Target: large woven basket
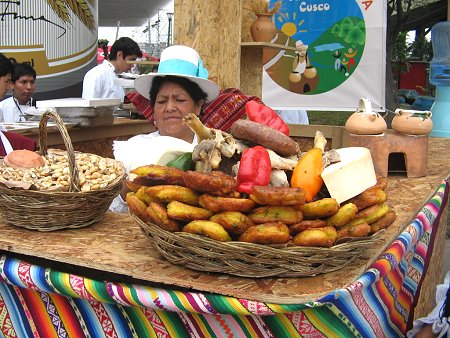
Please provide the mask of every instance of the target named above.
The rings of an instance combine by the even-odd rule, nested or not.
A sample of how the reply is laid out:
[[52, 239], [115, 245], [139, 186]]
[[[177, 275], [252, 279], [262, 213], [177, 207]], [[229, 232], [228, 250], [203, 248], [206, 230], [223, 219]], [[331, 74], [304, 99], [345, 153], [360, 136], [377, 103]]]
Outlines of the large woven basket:
[[380, 232], [369, 237], [355, 239], [329, 248], [292, 246], [284, 247], [276, 247], [236, 241], [226, 242], [220, 242], [201, 236], [184, 232], [169, 232], [154, 224], [144, 222], [131, 212], [132, 217], [150, 239], [159, 254], [171, 262], [181, 266], [205, 272], [216, 272], [245, 277], [257, 278], [272, 277], [307, 277], [338, 270], [351, 263], [371, 244], [375, 242], [379, 236]]
[[39, 151], [41, 155], [47, 155], [47, 121], [52, 117], [57, 127], [62, 136], [67, 152], [70, 176], [69, 191], [57, 191], [15, 190], [0, 184], [0, 213], [4, 221], [13, 225], [39, 231], [49, 231], [70, 228], [79, 228], [88, 226], [102, 219], [112, 201], [120, 192], [124, 175], [124, 171], [112, 182], [105, 189], [81, 192], [78, 169], [76, 163], [75, 154], [70, 138], [62, 120], [55, 111], [47, 111], [42, 116], [39, 127]]

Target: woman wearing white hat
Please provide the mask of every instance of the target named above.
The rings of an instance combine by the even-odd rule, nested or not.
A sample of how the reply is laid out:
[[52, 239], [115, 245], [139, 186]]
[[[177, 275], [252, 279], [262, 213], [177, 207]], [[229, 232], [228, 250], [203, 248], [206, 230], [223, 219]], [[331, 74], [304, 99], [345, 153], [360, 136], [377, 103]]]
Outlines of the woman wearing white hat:
[[[177, 45], [166, 48], [162, 53], [157, 73], [152, 73], [140, 76], [135, 81], [135, 89], [143, 96], [149, 99], [153, 110], [155, 127], [158, 131], [145, 135], [138, 135], [131, 138], [127, 141], [114, 141], [113, 146], [115, 158], [123, 162], [127, 170], [146, 164], [164, 164], [182, 153], [192, 151], [194, 146], [197, 142], [195, 135], [189, 127], [182, 122], [182, 118], [191, 112], [200, 115], [203, 105], [217, 97], [220, 91], [218, 85], [208, 79], [208, 74], [198, 53], [193, 49], [186, 46]], [[109, 209], [119, 212], [126, 212], [127, 209], [123, 199], [128, 189], [124, 188], [120, 197], [116, 198]]]

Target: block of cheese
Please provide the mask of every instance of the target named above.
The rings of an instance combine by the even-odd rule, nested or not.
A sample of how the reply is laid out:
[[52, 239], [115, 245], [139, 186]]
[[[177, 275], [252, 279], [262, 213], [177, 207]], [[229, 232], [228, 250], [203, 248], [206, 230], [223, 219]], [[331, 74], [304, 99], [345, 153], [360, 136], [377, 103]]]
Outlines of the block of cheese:
[[322, 177], [331, 197], [336, 199], [339, 204], [361, 193], [368, 188], [376, 184], [376, 176], [370, 151], [366, 148], [362, 147], [348, 147], [337, 149], [340, 157], [340, 162], [334, 163], [325, 168], [322, 173]]

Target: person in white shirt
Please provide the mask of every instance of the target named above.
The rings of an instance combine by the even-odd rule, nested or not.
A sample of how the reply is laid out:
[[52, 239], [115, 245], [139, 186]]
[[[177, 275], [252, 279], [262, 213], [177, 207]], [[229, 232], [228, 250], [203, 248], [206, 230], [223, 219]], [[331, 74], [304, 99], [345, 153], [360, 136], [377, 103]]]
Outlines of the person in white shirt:
[[[135, 80], [134, 87], [141, 95], [149, 99], [153, 109], [154, 123], [157, 131], [149, 134], [135, 136], [126, 141], [113, 141], [114, 158], [122, 161], [127, 171], [142, 165], [153, 164], [165, 165], [168, 158], [167, 151], [176, 152], [190, 152], [197, 143], [196, 135], [187, 125], [182, 122], [183, 117], [190, 113], [201, 114], [203, 105], [217, 97], [220, 90], [218, 85], [208, 79], [208, 73], [196, 51], [188, 46], [175, 45], [167, 48], [162, 52], [158, 72], [140, 76]], [[127, 212], [128, 208], [124, 200], [128, 189], [125, 184], [121, 193], [110, 206], [110, 210], [117, 212]]]
[[34, 109], [35, 102], [32, 97], [36, 89], [36, 72], [33, 67], [25, 63], [19, 63], [14, 65], [14, 72], [12, 76], [13, 94], [12, 96], [0, 102], [0, 122], [13, 123], [26, 121], [26, 114], [28, 109]]
[[306, 110], [276, 110], [277, 114], [282, 118], [285, 123], [290, 124], [300, 124], [309, 125], [309, 121], [308, 116]]
[[122, 37], [115, 41], [108, 56], [109, 60], [105, 60], [100, 64], [88, 71], [85, 75], [83, 82], [82, 98], [86, 99], [99, 98], [114, 98], [123, 100], [125, 95], [124, 89], [121, 85], [116, 83], [119, 73], [125, 72], [129, 72], [134, 65], [128, 61], [135, 61], [138, 57], [142, 57], [142, 52], [136, 42], [130, 38], [126, 37]]

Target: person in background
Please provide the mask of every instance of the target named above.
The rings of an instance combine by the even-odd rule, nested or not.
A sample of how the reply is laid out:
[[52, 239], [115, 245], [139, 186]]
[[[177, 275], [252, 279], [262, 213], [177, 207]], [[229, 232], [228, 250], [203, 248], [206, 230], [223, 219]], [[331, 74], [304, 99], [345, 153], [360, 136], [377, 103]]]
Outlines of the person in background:
[[309, 125], [309, 121], [308, 116], [306, 110], [276, 110], [279, 116], [283, 119], [285, 123], [290, 124], [302, 124]]
[[25, 117], [28, 109], [33, 108], [34, 110], [35, 103], [32, 97], [36, 89], [36, 72], [33, 67], [26, 63], [18, 63], [14, 65], [14, 72], [12, 76], [13, 92], [12, 96], [0, 102], [0, 122], [7, 122], [9, 123], [22, 122], [26, 121]]
[[124, 90], [121, 85], [117, 84], [118, 74], [124, 72], [129, 72], [134, 65], [128, 61], [136, 61], [136, 59], [142, 57], [142, 52], [136, 42], [130, 38], [126, 37], [122, 37], [115, 41], [111, 48], [109, 56], [109, 60], [105, 60], [100, 64], [88, 71], [85, 75], [83, 82], [82, 98], [86, 99], [99, 98], [113, 98], [123, 100], [125, 95]]
[[[201, 114], [203, 105], [217, 97], [220, 91], [218, 85], [208, 79], [208, 72], [204, 67], [199, 55], [194, 49], [186, 46], [176, 45], [167, 48], [162, 52], [158, 72], [140, 76], [135, 80], [134, 87], [141, 95], [150, 100], [154, 116], [154, 124], [157, 131], [147, 134], [135, 136], [126, 141], [113, 141], [114, 157], [122, 162], [128, 171], [138, 165], [153, 164], [151, 159], [159, 152], [163, 153], [167, 142], [171, 143], [170, 147], [174, 148], [188, 145], [197, 144], [196, 136], [192, 130], [182, 122], [182, 118], [190, 113]], [[127, 207], [124, 199], [129, 189], [124, 185], [121, 195], [116, 198], [110, 206], [110, 210], [117, 212], [127, 212]], [[168, 136], [172, 138], [164, 138]]]
[[[5, 131], [0, 124], [0, 156], [5, 156], [9, 153], [16, 149], [25, 149], [33, 151], [36, 149], [36, 142], [32, 139], [18, 134]], [[7, 92], [11, 86], [11, 77], [14, 72], [14, 66], [11, 61], [2, 54], [0, 54], [0, 101], [3, 100]], [[0, 110], [0, 116], [3, 116], [1, 109]]]
[[11, 61], [2, 54], [0, 52], [0, 101], [1, 101], [5, 98], [6, 94], [11, 87], [12, 82], [11, 81], [11, 77], [14, 71], [14, 67]]

